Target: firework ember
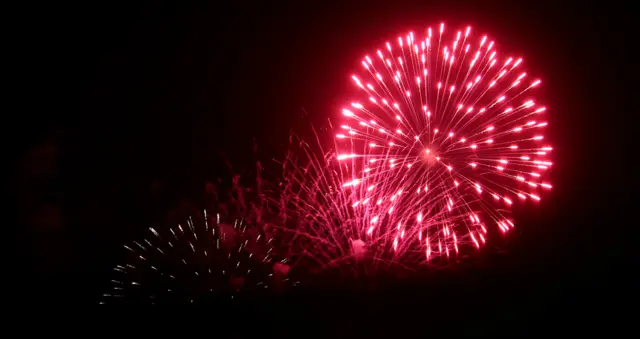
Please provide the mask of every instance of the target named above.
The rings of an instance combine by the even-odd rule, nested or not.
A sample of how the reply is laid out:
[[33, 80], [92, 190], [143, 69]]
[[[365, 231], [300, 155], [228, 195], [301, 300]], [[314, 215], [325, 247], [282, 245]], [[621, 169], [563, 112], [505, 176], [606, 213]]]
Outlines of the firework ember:
[[544, 176], [552, 165], [548, 158], [552, 148], [544, 139], [546, 108], [533, 97], [536, 88], [541, 86], [541, 80], [525, 71], [523, 57], [499, 54], [493, 40], [488, 36], [475, 34], [471, 27], [451, 31], [442, 24], [426, 30], [424, 36], [410, 33], [390, 42], [362, 59], [361, 70], [350, 77], [359, 94], [342, 110], [340, 131], [336, 135], [342, 194], [358, 220], [353, 237], [366, 243], [367, 247], [380, 246], [390, 248], [389, 257], [417, 253], [426, 262], [438, 256], [448, 257], [457, 256], [464, 249], [478, 249], [487, 241], [488, 228], [495, 226], [502, 232], [507, 232], [515, 226], [509, 212], [511, 205], [523, 201], [539, 201], [550, 185]]

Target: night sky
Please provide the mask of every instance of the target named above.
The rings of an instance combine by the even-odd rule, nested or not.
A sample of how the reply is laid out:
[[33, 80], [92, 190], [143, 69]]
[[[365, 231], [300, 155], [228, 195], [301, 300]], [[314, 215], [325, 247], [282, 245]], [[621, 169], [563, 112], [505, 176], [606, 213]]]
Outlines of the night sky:
[[[29, 92], [17, 115], [19, 134], [6, 127], [5, 134], [13, 134], [15, 177], [13, 185], [17, 200], [19, 271], [26, 271], [24, 303], [54, 305], [95, 303], [124, 242], [137, 236], [150, 225], [165, 220], [170, 210], [187, 201], [201, 201], [205, 182], [225, 175], [221, 159], [227, 159], [239, 170], [284, 154], [291, 128], [303, 135], [311, 122], [319, 127], [337, 116], [349, 85], [350, 70], [357, 68], [363, 54], [400, 33], [445, 21], [450, 26], [470, 25], [495, 37], [500, 50], [524, 54], [529, 72], [540, 75], [545, 83], [539, 97], [550, 108], [548, 138], [554, 144], [553, 193], [537, 207], [523, 207], [515, 217], [519, 225], [503, 255], [488, 259], [480, 267], [458, 268], [431, 280], [390, 283], [384, 292], [375, 293], [329, 289], [321, 295], [347, 307], [335, 314], [319, 311], [319, 299], [300, 295], [281, 302], [282, 313], [294, 314], [290, 304], [338, 324], [354, 306], [358, 323], [366, 319], [415, 322], [441, 309], [450, 324], [464, 323], [460, 331], [472, 331], [480, 323], [485, 330], [526, 331], [562, 324], [568, 329], [589, 319], [602, 326], [618, 320], [618, 310], [631, 300], [631, 252], [626, 231], [636, 223], [630, 217], [637, 184], [631, 129], [635, 121], [630, 108], [629, 48], [633, 43], [628, 7], [582, 3], [572, 6], [535, 0], [529, 4], [522, 1], [446, 5], [436, 1], [346, 4], [303, 1], [295, 5], [256, 5], [249, 3], [194, 5], [153, 2], [134, 4], [96, 4], [50, 5], [31, 10], [24, 26], [25, 77]], [[257, 154], [252, 153], [253, 140], [258, 146]]]

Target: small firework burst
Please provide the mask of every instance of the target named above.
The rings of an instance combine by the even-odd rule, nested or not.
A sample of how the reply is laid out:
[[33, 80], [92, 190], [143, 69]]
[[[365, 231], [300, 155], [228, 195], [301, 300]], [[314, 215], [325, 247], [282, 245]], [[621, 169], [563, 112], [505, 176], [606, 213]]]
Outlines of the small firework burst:
[[215, 217], [207, 216], [206, 211], [198, 224], [190, 217], [185, 224], [162, 231], [150, 228], [148, 237], [140, 241], [134, 241], [124, 247], [131, 254], [128, 263], [114, 267], [116, 275], [112, 280], [113, 288], [110, 292], [103, 295], [103, 303], [189, 303], [204, 302], [221, 298], [235, 298], [241, 293], [263, 293], [264, 290], [275, 291], [288, 285], [297, 285], [289, 277], [288, 258], [282, 258], [274, 246], [276, 240], [267, 232], [268, 225], [261, 227], [244, 223], [244, 219], [236, 219], [231, 223], [220, 222], [219, 213]]
[[262, 166], [257, 162], [255, 181], [248, 183], [248, 187], [241, 185], [240, 175], [233, 175], [230, 189], [223, 189], [228, 194], [218, 195], [220, 190], [213, 182], [206, 186], [206, 204], [214, 207], [201, 213], [191, 210], [184, 223], [165, 228], [150, 228], [143, 239], [134, 241], [124, 246], [128, 255], [127, 263], [114, 267], [115, 276], [111, 280], [111, 290], [104, 294], [101, 303], [195, 303], [225, 299], [229, 300], [250, 295], [266, 295], [279, 292], [284, 288], [297, 285], [299, 281], [292, 279], [290, 252], [286, 239], [275, 225], [286, 219], [286, 212], [280, 212], [279, 207], [284, 198], [279, 197], [280, 193], [268, 187], [269, 183], [262, 180]]

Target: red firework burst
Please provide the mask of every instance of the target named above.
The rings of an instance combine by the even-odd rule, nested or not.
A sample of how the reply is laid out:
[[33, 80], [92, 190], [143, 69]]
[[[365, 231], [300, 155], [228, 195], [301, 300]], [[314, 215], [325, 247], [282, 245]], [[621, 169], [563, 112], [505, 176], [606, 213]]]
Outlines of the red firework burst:
[[504, 233], [515, 226], [509, 215], [509, 207], [518, 200], [541, 200], [541, 190], [552, 188], [543, 178], [552, 163], [546, 158], [552, 148], [543, 141], [543, 133], [547, 123], [544, 118], [545, 108], [533, 100], [532, 91], [542, 83], [523, 70], [523, 59], [518, 57], [503, 57], [496, 51], [494, 42], [485, 35], [475, 35], [470, 27], [449, 33], [441, 23], [436, 29], [428, 28], [424, 37], [420, 38], [411, 33], [363, 58], [362, 71], [351, 77], [361, 94], [343, 112], [343, 122], [336, 140], [343, 177], [343, 191], [358, 218], [357, 238], [364, 239], [367, 246], [388, 245], [392, 253], [419, 253], [426, 262], [436, 256], [450, 256], [458, 254], [464, 245], [479, 249], [486, 242], [488, 225], [496, 225]]

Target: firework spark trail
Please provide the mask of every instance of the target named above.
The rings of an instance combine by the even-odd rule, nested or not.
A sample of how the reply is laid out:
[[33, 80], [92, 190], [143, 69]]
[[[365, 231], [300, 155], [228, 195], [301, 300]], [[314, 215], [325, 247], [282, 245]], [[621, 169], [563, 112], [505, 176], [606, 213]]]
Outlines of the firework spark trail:
[[392, 236], [393, 232], [380, 233], [368, 238], [366, 244], [361, 240], [360, 225], [377, 222], [378, 217], [368, 214], [355, 213], [349, 202], [353, 200], [353, 195], [341, 189], [343, 173], [335, 164], [337, 155], [331, 151], [326, 152], [316, 132], [316, 149], [306, 142], [298, 139], [298, 146], [291, 138], [290, 153], [282, 165], [288, 169], [283, 190], [288, 191], [283, 196], [288, 197], [287, 203], [291, 212], [287, 217], [295, 219], [295, 226], [287, 229], [298, 237], [299, 250], [322, 269], [333, 268], [353, 268], [346, 264], [361, 261], [365, 255], [371, 260], [371, 265], [366, 265], [364, 274], [373, 273], [380, 265], [401, 264], [396, 256], [387, 256], [388, 249], [384, 247]]
[[437, 29], [428, 28], [422, 40], [411, 33], [365, 57], [362, 63], [362, 72], [351, 77], [361, 95], [343, 110], [340, 130], [336, 135], [342, 194], [360, 220], [356, 238], [375, 244], [382, 237], [397, 252], [420, 251], [425, 261], [439, 255], [450, 256], [459, 253], [463, 244], [478, 248], [487, 241], [487, 223], [496, 224], [503, 233], [515, 226], [507, 211], [515, 200], [541, 200], [540, 190], [552, 188], [543, 178], [546, 170], [553, 164], [546, 157], [552, 149], [543, 140], [545, 107], [537, 104], [530, 93], [542, 82], [523, 71], [523, 58], [499, 57], [494, 42], [484, 35], [476, 36], [470, 27], [450, 33], [442, 23]]

